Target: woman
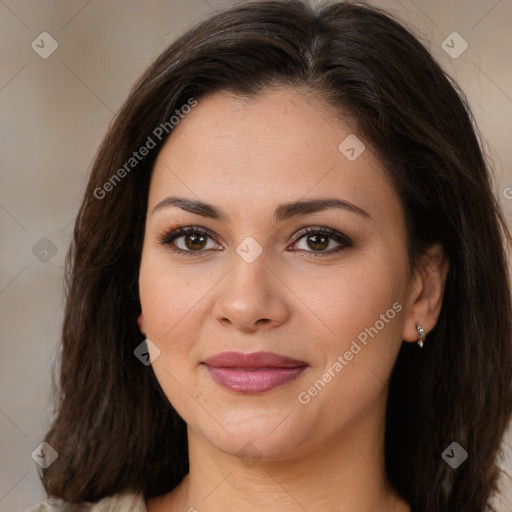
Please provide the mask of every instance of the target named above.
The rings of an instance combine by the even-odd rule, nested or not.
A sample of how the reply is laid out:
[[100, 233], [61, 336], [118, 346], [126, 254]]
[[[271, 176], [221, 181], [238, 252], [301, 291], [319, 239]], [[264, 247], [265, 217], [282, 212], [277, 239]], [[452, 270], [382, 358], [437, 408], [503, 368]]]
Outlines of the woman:
[[45, 440], [59, 456], [40, 474], [48, 496], [62, 505], [41, 504], [32, 510], [71, 510], [74, 503], [87, 502], [86, 510], [155, 512], [236, 510], [253, 511], [486, 511], [497, 488], [499, 447], [512, 410], [511, 302], [505, 252], [510, 236], [499, 208], [466, 101], [421, 44], [407, 30], [377, 9], [350, 3], [325, 4], [313, 9], [298, 0], [254, 2], [218, 13], [183, 35], [158, 57], [133, 88], [97, 154], [76, 224], [68, 264], [68, 293], [62, 340], [61, 393], [56, 418]]

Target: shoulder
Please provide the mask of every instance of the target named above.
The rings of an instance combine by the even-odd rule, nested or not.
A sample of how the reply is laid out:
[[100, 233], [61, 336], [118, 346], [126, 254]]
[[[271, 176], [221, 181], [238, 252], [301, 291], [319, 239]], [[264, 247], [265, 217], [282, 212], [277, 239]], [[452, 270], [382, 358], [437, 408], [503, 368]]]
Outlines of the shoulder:
[[30, 508], [22, 512], [147, 512], [143, 496], [136, 493], [126, 492], [104, 498], [96, 503], [87, 502], [77, 503], [71, 503], [56, 499], [47, 499]]

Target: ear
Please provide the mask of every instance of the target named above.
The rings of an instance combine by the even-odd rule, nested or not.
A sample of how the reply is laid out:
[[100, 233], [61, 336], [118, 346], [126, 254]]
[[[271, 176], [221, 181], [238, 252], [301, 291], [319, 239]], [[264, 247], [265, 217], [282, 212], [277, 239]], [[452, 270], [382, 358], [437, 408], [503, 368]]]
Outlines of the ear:
[[406, 301], [406, 313], [402, 336], [403, 341], [418, 342], [418, 333], [416, 325], [420, 324], [425, 330], [427, 334], [435, 327], [441, 310], [446, 280], [449, 269], [449, 261], [441, 244], [435, 243], [427, 248], [425, 252], [421, 255], [415, 270], [409, 289]]
[[138, 317], [137, 321], [140, 332], [145, 336], [146, 336], [145, 323], [143, 314], [142, 311]]

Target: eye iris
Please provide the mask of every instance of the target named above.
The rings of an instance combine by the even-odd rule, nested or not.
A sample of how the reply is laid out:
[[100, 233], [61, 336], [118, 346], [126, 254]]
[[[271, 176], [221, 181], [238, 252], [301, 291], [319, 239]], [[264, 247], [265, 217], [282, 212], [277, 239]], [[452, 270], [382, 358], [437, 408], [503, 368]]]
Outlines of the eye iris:
[[[313, 249], [320, 250], [324, 249], [328, 246], [329, 242], [329, 238], [323, 235], [319, 234], [314, 234], [316, 235], [311, 235], [307, 237], [308, 242], [308, 246]], [[313, 244], [309, 243], [314, 239]]]
[[[199, 234], [189, 234], [185, 236], [185, 245], [186, 245], [188, 249], [194, 250], [198, 250], [203, 249], [207, 241], [205, 235]], [[191, 241], [192, 239], [192, 245], [187, 242]]]

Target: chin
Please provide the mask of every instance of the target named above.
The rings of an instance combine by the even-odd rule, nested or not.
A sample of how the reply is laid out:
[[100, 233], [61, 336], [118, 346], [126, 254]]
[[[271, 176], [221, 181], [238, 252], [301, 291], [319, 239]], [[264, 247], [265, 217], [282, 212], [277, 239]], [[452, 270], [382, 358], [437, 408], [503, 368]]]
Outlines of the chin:
[[308, 436], [304, 430], [304, 425], [293, 419], [293, 415], [278, 417], [270, 410], [263, 417], [256, 411], [249, 415], [247, 410], [247, 414], [240, 414], [228, 421], [221, 421], [221, 426], [214, 422], [210, 422], [203, 428], [196, 429], [209, 443], [225, 453], [245, 459], [259, 459], [263, 458], [276, 460], [289, 457], [299, 448], [303, 446]]

